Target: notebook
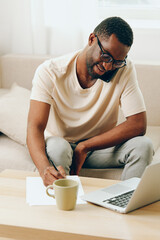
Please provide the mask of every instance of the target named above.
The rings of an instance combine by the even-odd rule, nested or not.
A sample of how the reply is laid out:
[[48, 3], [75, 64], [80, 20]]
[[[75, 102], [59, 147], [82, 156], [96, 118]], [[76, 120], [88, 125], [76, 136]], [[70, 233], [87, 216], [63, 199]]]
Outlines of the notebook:
[[81, 197], [84, 200], [121, 213], [127, 213], [141, 207], [157, 201], [160, 200], [160, 162], [157, 163], [153, 163], [146, 167], [146, 168], [141, 178], [136, 177], [128, 179], [108, 187], [91, 192], [86, 194]]

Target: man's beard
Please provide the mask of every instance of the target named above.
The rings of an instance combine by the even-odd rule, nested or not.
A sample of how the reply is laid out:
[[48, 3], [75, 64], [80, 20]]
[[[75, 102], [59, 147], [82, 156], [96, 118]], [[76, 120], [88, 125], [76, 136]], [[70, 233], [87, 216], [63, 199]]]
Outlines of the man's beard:
[[103, 72], [105, 73], [101, 75], [99, 74], [94, 72], [94, 66], [96, 66], [96, 65], [101, 63], [99, 61], [95, 63], [93, 60], [92, 55], [93, 54], [89, 51], [88, 50], [86, 60], [86, 64], [88, 72], [92, 79], [100, 79], [106, 82], [108, 82], [111, 80], [107, 80], [112, 78], [112, 76], [114, 76], [117, 71], [117, 69], [109, 70], [105, 72]]
[[98, 64], [99, 63], [94, 63], [92, 66], [90, 63], [86, 62], [87, 66], [87, 69], [89, 74], [92, 78], [93, 79], [100, 79], [104, 81], [107, 81], [105, 80], [109, 77], [108, 76], [112, 75], [112, 73], [116, 70], [109, 70], [104, 73], [105, 74], [100, 75], [94, 72], [93, 70], [94, 66]]

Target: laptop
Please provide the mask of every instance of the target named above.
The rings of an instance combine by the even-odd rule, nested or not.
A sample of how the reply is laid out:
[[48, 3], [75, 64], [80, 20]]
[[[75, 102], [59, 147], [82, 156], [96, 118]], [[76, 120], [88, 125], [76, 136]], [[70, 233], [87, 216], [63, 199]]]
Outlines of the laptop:
[[136, 177], [128, 179], [108, 187], [91, 192], [86, 194], [81, 197], [84, 200], [121, 213], [127, 213], [141, 207], [157, 201], [160, 200], [160, 162], [156, 162], [158, 163], [153, 163], [146, 167], [146, 168], [141, 178]]

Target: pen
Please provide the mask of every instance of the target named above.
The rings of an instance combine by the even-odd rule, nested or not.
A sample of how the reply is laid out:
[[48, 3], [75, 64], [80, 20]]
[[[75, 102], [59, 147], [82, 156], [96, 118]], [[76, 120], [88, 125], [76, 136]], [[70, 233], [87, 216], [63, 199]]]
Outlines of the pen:
[[56, 171], [60, 172], [59, 171], [54, 163], [53, 164], [53, 165], [56, 170]]
[[55, 170], [59, 172], [59, 171], [53, 161], [50, 159], [51, 164], [52, 164], [55, 169]]
[[50, 159], [49, 160], [50, 162], [57, 172], [58, 172], [64, 177], [66, 177], [62, 175], [57, 168], [54, 162]]

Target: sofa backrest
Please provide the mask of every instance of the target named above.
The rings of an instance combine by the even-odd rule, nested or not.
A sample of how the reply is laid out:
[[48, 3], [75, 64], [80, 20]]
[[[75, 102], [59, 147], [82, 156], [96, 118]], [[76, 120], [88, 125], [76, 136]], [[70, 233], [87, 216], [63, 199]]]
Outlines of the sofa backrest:
[[[36, 69], [41, 63], [50, 58], [50, 56], [18, 55], [5, 55], [0, 58], [0, 87], [5, 88], [9, 88], [13, 82], [17, 82], [21, 86], [26, 88], [31, 89], [32, 84], [32, 80]], [[148, 124], [151, 125], [156, 126], [160, 125], [160, 109], [159, 105], [160, 101], [160, 92], [159, 88], [160, 82], [160, 64], [153, 64], [137, 63], [135, 64], [138, 78], [139, 85], [141, 89], [146, 104], [148, 120]]]
[[5, 88], [9, 88], [13, 84], [11, 83], [17, 82], [17, 84], [28, 89], [31, 89], [32, 85], [32, 80], [36, 69], [42, 62], [51, 57], [28, 55], [10, 55], [12, 54], [8, 55], [1, 56], [0, 61], [0, 87]]
[[148, 121], [149, 125], [151, 125], [160, 126], [160, 104], [159, 106], [160, 100], [160, 63], [152, 64], [153, 63], [148, 64], [144, 64], [140, 63], [142, 64], [135, 64], [136, 68], [139, 85], [141, 90], [144, 97], [145, 102], [147, 110]]

